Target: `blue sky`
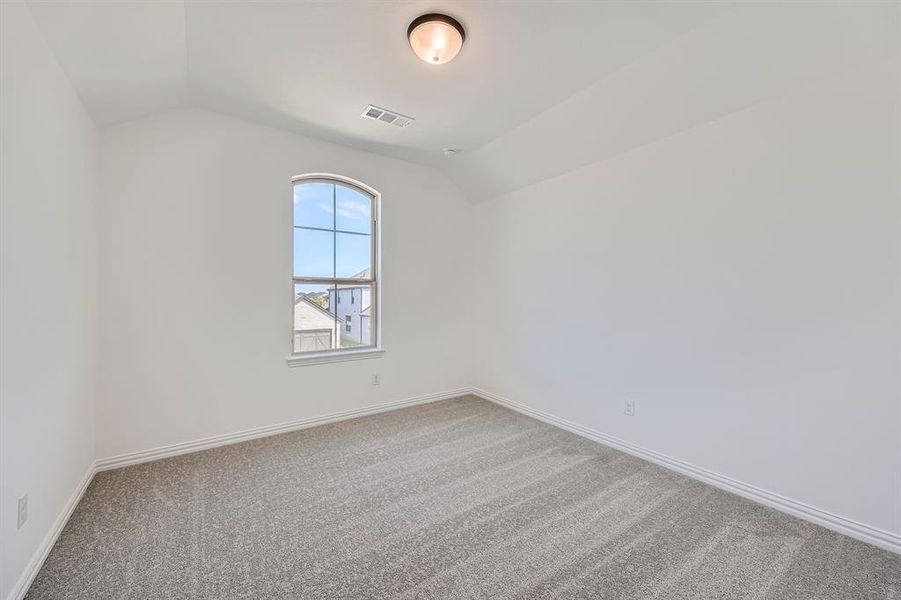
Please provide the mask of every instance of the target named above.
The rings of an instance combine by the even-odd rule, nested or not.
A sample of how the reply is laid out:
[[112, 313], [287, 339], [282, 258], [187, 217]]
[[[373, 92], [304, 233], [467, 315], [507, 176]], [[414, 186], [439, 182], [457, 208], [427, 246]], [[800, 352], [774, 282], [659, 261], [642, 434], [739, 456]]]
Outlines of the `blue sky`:
[[[351, 188], [328, 183], [312, 182], [294, 186], [294, 276], [319, 277], [349, 277], [370, 266], [371, 199]], [[298, 226], [329, 229], [325, 231], [298, 228]]]

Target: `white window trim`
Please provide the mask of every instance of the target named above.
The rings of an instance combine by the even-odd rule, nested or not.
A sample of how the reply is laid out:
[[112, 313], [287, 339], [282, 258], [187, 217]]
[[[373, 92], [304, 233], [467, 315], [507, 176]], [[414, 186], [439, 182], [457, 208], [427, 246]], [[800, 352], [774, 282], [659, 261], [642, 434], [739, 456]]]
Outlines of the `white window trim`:
[[[381, 193], [364, 183], [345, 176], [328, 173], [310, 173], [292, 177], [291, 181], [292, 189], [298, 181], [313, 180], [329, 180], [355, 187], [371, 195], [373, 199], [374, 227], [375, 241], [373, 249], [375, 253], [373, 264], [375, 271], [375, 292], [372, 304], [374, 308], [372, 317], [374, 345], [362, 348], [337, 349], [319, 352], [293, 353], [294, 343], [294, 280], [293, 254], [292, 250], [291, 282], [291, 323], [289, 328], [291, 341], [290, 352], [286, 359], [287, 366], [292, 367], [367, 359], [380, 358], [384, 355], [382, 323], [382, 295], [383, 281], [381, 263], [382, 238], [381, 233]], [[292, 249], [294, 223], [293, 212], [290, 222], [291, 229]]]
[[296, 367], [316, 364], [320, 364], [358, 360], [380, 358], [384, 355], [384, 349], [375, 347], [360, 349], [348, 349], [323, 352], [296, 354], [289, 355], [286, 360], [289, 367]]

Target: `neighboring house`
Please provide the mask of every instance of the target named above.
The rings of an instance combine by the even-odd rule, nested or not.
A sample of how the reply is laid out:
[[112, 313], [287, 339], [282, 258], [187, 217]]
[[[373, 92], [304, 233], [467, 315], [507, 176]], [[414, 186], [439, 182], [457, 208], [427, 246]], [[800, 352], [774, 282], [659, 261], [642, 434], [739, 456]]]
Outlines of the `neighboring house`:
[[362, 339], [367, 341], [367, 343], [372, 343], [371, 330], [371, 305], [362, 311], [361, 316], [361, 323]]
[[304, 352], [333, 349], [338, 347], [338, 326], [334, 315], [304, 296], [297, 296], [295, 300], [294, 321], [294, 352]]
[[[367, 285], [339, 285], [336, 290], [330, 290], [328, 304], [329, 308], [334, 310], [338, 324], [340, 339], [343, 346], [371, 344], [371, 288]], [[355, 278], [368, 278], [369, 274], [367, 269], [353, 276]]]

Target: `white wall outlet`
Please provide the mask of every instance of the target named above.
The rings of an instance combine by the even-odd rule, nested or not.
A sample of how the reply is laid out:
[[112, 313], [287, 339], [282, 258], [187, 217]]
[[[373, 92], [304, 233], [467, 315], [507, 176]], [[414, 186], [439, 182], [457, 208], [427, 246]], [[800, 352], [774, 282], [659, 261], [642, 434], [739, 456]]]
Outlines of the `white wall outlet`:
[[26, 494], [18, 498], [17, 528], [17, 529], [21, 529], [27, 520], [28, 516], [28, 495]]
[[635, 399], [626, 399], [624, 403], [624, 414], [628, 416], [635, 416]]
[[374, 386], [379, 386], [380, 384], [380, 374], [376, 373], [374, 375], [373, 373], [371, 380], [371, 384]]

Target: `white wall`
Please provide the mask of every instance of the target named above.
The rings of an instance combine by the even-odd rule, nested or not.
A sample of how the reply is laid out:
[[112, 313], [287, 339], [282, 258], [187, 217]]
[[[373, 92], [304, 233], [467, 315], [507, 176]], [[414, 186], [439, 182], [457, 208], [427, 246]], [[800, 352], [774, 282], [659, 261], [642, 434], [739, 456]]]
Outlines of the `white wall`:
[[[894, 58], [798, 88], [794, 92], [480, 205], [476, 209], [477, 284], [471, 295], [480, 299], [475, 382], [487, 391], [707, 469], [895, 534], [901, 533], [901, 394], [899, 390], [899, 333], [901, 329], [899, 283], [899, 63]], [[634, 418], [622, 414], [626, 397], [638, 401]]]
[[[103, 130], [101, 142], [102, 185], [101, 230], [101, 390], [98, 409], [98, 455], [105, 457], [460, 387], [469, 383], [465, 345], [470, 300], [465, 283], [470, 263], [471, 205], [435, 170], [304, 138], [200, 110], [174, 110]], [[364, 182], [382, 192], [383, 302], [384, 358], [295, 368], [285, 366], [291, 340], [291, 176], [311, 172], [335, 172]], [[381, 373], [381, 387], [371, 387], [370, 376]]]
[[[0, 2], [2, 73], [2, 117], [2, 187], [0, 193], [2, 276], [0, 283], [0, 321], [2, 328], [0, 407], [0, 506], [1, 598], [7, 598], [94, 460], [97, 258], [95, 219], [97, 138], [94, 126], [37, 29], [26, 7], [20, 2]], [[19, 494], [29, 494], [29, 519], [21, 530], [16, 530], [16, 501]]]

